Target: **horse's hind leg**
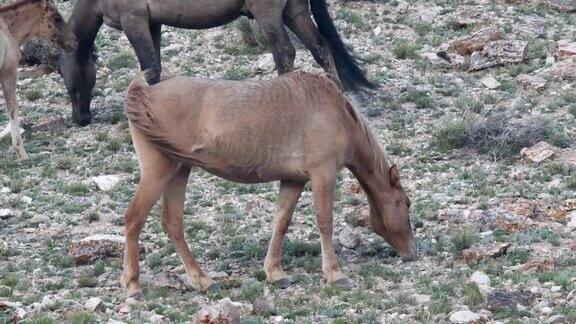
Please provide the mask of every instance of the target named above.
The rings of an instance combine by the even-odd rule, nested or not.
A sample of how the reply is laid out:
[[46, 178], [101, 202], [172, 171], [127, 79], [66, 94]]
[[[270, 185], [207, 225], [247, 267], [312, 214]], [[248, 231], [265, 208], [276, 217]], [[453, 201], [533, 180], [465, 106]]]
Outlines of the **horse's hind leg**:
[[150, 84], [155, 84], [159, 82], [161, 70], [160, 58], [157, 54], [157, 50], [155, 46], [147, 16], [143, 14], [141, 16], [129, 15], [121, 19], [122, 28], [128, 39], [135, 51], [143, 71], [150, 70], [146, 75], [147, 82]]
[[133, 139], [135, 148], [138, 155], [141, 172], [141, 179], [135, 194], [130, 204], [125, 213], [125, 241], [123, 270], [121, 282], [128, 295], [132, 297], [139, 298], [143, 298], [139, 283], [139, 267], [138, 263], [139, 255], [139, 236], [145, 224], [148, 214], [158, 199], [168, 183], [180, 167], [178, 163], [170, 160], [165, 156], [154, 148], [147, 142], [136, 132], [132, 132]]
[[274, 59], [279, 75], [292, 71], [294, 68], [294, 63], [296, 52], [294, 47], [290, 40], [283, 21], [282, 14], [286, 0], [265, 0], [255, 0], [251, 1], [246, 1], [250, 11], [261, 28], [270, 45]]
[[336, 171], [326, 167], [326, 169], [317, 170], [311, 174], [311, 181], [315, 208], [316, 210], [316, 222], [320, 235], [322, 254], [322, 267], [326, 281], [342, 288], [348, 289], [352, 287], [351, 281], [339, 268], [337, 257], [335, 253], [332, 241], [333, 225], [333, 201]]
[[16, 95], [17, 73], [18, 59], [14, 59], [18, 56], [15, 53], [15, 57], [7, 56], [0, 71], [0, 82], [2, 86], [10, 122], [10, 127], [12, 144], [20, 160], [24, 160], [28, 159], [28, 155], [24, 149], [23, 142], [20, 132], [20, 124], [17, 101]]
[[288, 0], [286, 8], [284, 12], [284, 21], [289, 28], [293, 31], [311, 53], [318, 64], [328, 73], [334, 76], [336, 82], [340, 82], [334, 59], [327, 42], [318, 29], [311, 18], [308, 2], [307, 0]]
[[161, 222], [164, 229], [169, 237], [186, 269], [188, 275], [189, 281], [197, 290], [202, 291], [219, 290], [218, 285], [203, 272], [193, 257], [184, 237], [183, 226], [183, 214], [185, 199], [186, 186], [190, 171], [190, 167], [181, 167], [177, 174], [170, 180], [164, 192], [163, 199], [163, 205]]
[[292, 282], [282, 269], [281, 262], [281, 258], [282, 244], [290, 223], [293, 212], [304, 187], [304, 183], [298, 183], [290, 181], [282, 181], [280, 185], [280, 191], [273, 223], [272, 237], [268, 249], [264, 264], [264, 268], [268, 281], [276, 284], [283, 288], [287, 287]]

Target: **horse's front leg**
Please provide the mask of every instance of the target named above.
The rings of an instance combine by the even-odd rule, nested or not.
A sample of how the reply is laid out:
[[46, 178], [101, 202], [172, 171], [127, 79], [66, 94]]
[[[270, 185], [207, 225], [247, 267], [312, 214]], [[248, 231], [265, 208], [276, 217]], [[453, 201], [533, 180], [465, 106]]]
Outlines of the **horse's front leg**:
[[279, 196], [273, 223], [272, 237], [268, 249], [264, 264], [264, 268], [268, 281], [276, 284], [282, 288], [285, 288], [291, 284], [291, 280], [284, 272], [281, 265], [281, 258], [282, 244], [286, 233], [290, 224], [293, 212], [304, 187], [304, 184], [290, 181], [281, 181]]
[[7, 51], [5, 60], [0, 72], [0, 82], [2, 86], [10, 122], [10, 128], [12, 144], [18, 156], [21, 161], [28, 159], [28, 155], [24, 149], [23, 142], [20, 132], [20, 124], [17, 101], [16, 95], [18, 55], [15, 51]]
[[165, 231], [169, 237], [185, 267], [188, 275], [189, 283], [195, 287], [198, 291], [216, 291], [220, 290], [219, 286], [210, 278], [205, 274], [193, 257], [184, 235], [183, 226], [183, 215], [185, 200], [186, 188], [190, 171], [190, 168], [182, 166], [174, 177], [170, 181], [166, 187], [163, 197], [163, 205], [161, 223]]
[[155, 84], [160, 81], [161, 67], [160, 58], [156, 48], [147, 17], [141, 17], [134, 15], [127, 15], [127, 17], [122, 18], [121, 22], [122, 28], [128, 39], [135, 51], [143, 71], [148, 71], [146, 74], [146, 79], [149, 84]]
[[352, 283], [348, 277], [340, 270], [332, 242], [333, 224], [333, 205], [336, 171], [327, 168], [319, 170], [311, 174], [311, 179], [313, 195], [316, 212], [316, 221], [318, 229], [320, 233], [322, 256], [322, 267], [325, 278], [329, 284], [333, 284], [344, 289], [348, 289], [352, 288]]

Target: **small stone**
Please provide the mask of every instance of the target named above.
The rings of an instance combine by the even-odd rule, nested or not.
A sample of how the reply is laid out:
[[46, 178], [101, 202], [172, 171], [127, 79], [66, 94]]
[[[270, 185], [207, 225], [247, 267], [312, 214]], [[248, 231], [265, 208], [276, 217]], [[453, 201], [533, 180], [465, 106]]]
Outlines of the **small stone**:
[[90, 298], [85, 302], [84, 307], [85, 309], [90, 311], [93, 312], [102, 307], [102, 299], [98, 297], [93, 297], [91, 298]]
[[511, 245], [511, 243], [488, 243], [490, 244], [474, 246], [470, 248], [463, 250], [460, 254], [460, 260], [467, 264], [472, 264], [477, 262], [481, 260], [485, 260], [494, 259], [506, 253]]
[[556, 59], [558, 60], [562, 60], [567, 58], [574, 57], [576, 56], [576, 42], [569, 42], [563, 41], [565, 42], [560, 41], [559, 44], [558, 49], [555, 55]]
[[546, 85], [546, 80], [543, 78], [536, 76], [532, 76], [525, 74], [520, 74], [517, 78], [518, 83], [523, 87], [527, 89], [538, 90], [539, 90], [543, 89]]
[[261, 296], [254, 301], [253, 306], [253, 313], [260, 316], [269, 317], [276, 314], [276, 307], [274, 303], [270, 297], [268, 296]]
[[5, 220], [13, 217], [16, 215], [14, 211], [10, 209], [0, 209], [0, 219]]
[[79, 241], [72, 242], [70, 250], [70, 253], [76, 264], [87, 264], [97, 259], [109, 257], [119, 257], [122, 255], [124, 247], [124, 237], [115, 235], [92, 235], [94, 236], [87, 237]]
[[373, 34], [376, 36], [380, 36], [381, 32], [382, 34], [382, 30], [381, 26], [377, 26], [373, 31]]
[[558, 292], [562, 290], [562, 286], [552, 286], [551, 288], [551, 292]]
[[539, 313], [544, 315], [548, 315], [552, 313], [553, 311], [554, 310], [550, 307], [546, 306], [547, 307], [543, 307], [539, 309]]
[[576, 199], [569, 199], [564, 202], [565, 209], [568, 211], [571, 211], [576, 210]]
[[163, 315], [158, 314], [154, 314], [150, 316], [150, 323], [155, 324], [159, 324], [168, 323], [168, 322]]
[[469, 281], [472, 283], [476, 284], [477, 286], [482, 285], [490, 285], [490, 279], [484, 272], [480, 271], [475, 271], [471, 276]]
[[250, 314], [252, 311], [252, 305], [245, 304], [237, 302], [232, 302], [229, 297], [224, 299], [220, 300], [214, 304], [201, 307], [199, 311], [197, 312], [198, 322], [202, 324], [217, 323], [239, 323], [241, 317]]
[[346, 213], [344, 217], [347, 223], [354, 227], [365, 227], [369, 226], [369, 209], [364, 207], [357, 207], [353, 209], [350, 212]]
[[43, 223], [48, 223], [50, 222], [50, 218], [48, 216], [44, 215], [38, 214], [29, 219], [29, 223], [33, 225], [37, 225]]
[[571, 12], [576, 12], [576, 1], [574, 0], [540, 0], [540, 2], [541, 2], [548, 5], [553, 8], [560, 11]]
[[53, 117], [55, 116], [47, 116], [49, 117], [44, 117], [39, 120], [37, 124], [33, 127], [34, 131], [39, 132], [59, 132], [63, 130], [66, 126], [65, 118], [62, 116]]
[[481, 83], [489, 89], [496, 89], [501, 86], [501, 83], [495, 79], [492, 75], [487, 75], [480, 80]]
[[523, 148], [520, 154], [523, 158], [535, 164], [540, 164], [543, 162], [554, 158], [556, 154], [556, 148], [553, 146], [543, 141], [529, 148]]
[[182, 292], [186, 292], [192, 288], [188, 282], [186, 276], [183, 278], [179, 275], [175, 273], [171, 272], [163, 272], [153, 277], [149, 284], [152, 286], [159, 288], [166, 288]]
[[260, 73], [269, 73], [273, 72], [276, 68], [276, 66], [274, 60], [273, 55], [269, 53], [268, 53], [261, 55], [256, 64], [256, 71]]
[[429, 295], [425, 295], [415, 294], [414, 297], [414, 299], [418, 305], [425, 305], [430, 304], [431, 300], [431, 296]]
[[353, 249], [357, 247], [360, 243], [361, 239], [360, 238], [360, 233], [359, 231], [348, 226], [346, 226], [339, 235], [339, 241], [342, 245], [343, 246], [349, 249]]
[[112, 175], [104, 175], [96, 177], [91, 178], [92, 181], [97, 185], [100, 190], [105, 191], [109, 191], [113, 189], [115, 187], [123, 180], [129, 176], [128, 174], [124, 173], [120, 174]]
[[230, 276], [225, 272], [221, 272], [211, 271], [207, 273], [208, 277], [209, 277], [214, 280], [220, 280], [228, 278]]
[[555, 316], [551, 316], [548, 320], [548, 323], [551, 324], [562, 324], [567, 323], [565, 316], [561, 315], [553, 315]]
[[1, 188], [0, 189], [0, 193], [6, 194], [11, 192], [11, 189], [7, 187], [3, 187]]
[[451, 323], [457, 323], [461, 324], [470, 323], [476, 323], [480, 321], [482, 317], [478, 314], [467, 310], [462, 310], [464, 311], [458, 311], [451, 314], [449, 319]]
[[[2, 129], [0, 132], [0, 139], [2, 139], [6, 137], [10, 136], [11, 130], [10, 123], [9, 123], [5, 126], [1, 126], [0, 129]], [[22, 127], [20, 130], [20, 134], [22, 134], [24, 133], [24, 129]]]

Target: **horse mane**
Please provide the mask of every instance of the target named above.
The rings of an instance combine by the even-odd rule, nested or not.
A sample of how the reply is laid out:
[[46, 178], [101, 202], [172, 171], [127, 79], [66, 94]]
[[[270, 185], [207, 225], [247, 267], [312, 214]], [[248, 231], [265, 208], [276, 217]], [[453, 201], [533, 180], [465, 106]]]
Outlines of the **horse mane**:
[[371, 157], [371, 161], [376, 171], [387, 179], [389, 175], [389, 165], [385, 155], [377, 139], [360, 113], [351, 101], [338, 86], [334, 80], [333, 76], [329, 74], [320, 74], [301, 71], [296, 71], [292, 73], [296, 78], [316, 79], [314, 81], [321, 83], [326, 87], [333, 90], [337, 93], [337, 98], [343, 103], [347, 113], [352, 120], [352, 126], [357, 129], [366, 141], [368, 148], [368, 153]]
[[0, 13], [12, 10], [20, 7], [27, 4], [35, 2], [39, 2], [43, 0], [18, 0], [11, 3], [1, 6], [0, 7]]

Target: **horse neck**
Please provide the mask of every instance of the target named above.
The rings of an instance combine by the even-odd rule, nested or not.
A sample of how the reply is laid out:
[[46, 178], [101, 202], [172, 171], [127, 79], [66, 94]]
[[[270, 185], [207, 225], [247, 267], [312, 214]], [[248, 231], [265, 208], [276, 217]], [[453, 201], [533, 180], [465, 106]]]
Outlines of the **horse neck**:
[[382, 201], [382, 197], [391, 189], [389, 178], [389, 166], [384, 153], [371, 132], [365, 126], [360, 125], [362, 128], [358, 143], [354, 161], [350, 164], [349, 168], [355, 176], [359, 182], [367, 196], [373, 213], [376, 212]]
[[0, 17], [7, 26], [11, 34], [18, 43], [18, 45], [22, 45], [29, 39], [36, 36], [37, 31], [36, 28], [43, 16], [43, 9], [41, 9], [38, 2], [31, 2], [22, 5], [11, 10], [0, 13]]

